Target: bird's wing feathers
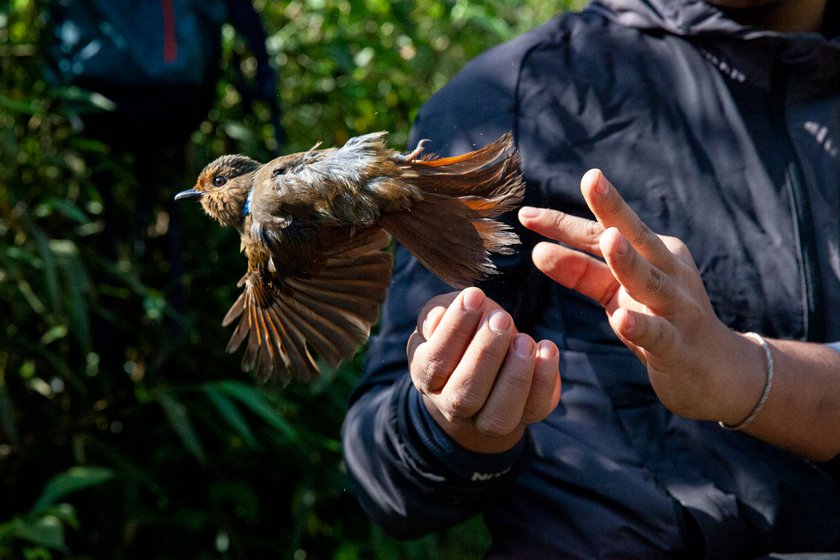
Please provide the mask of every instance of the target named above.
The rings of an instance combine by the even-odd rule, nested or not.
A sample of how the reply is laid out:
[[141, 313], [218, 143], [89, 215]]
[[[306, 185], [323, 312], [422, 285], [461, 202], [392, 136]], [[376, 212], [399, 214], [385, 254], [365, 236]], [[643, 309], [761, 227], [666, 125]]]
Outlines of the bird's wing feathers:
[[283, 383], [293, 378], [307, 380], [317, 376], [318, 366], [310, 350], [334, 367], [367, 340], [372, 323], [377, 319], [391, 276], [392, 256], [385, 250], [391, 239], [382, 229], [371, 229], [346, 236], [324, 252], [323, 267], [307, 275], [287, 276], [280, 270], [268, 281], [252, 266], [239, 284], [244, 289], [223, 320], [224, 327], [240, 318], [228, 345], [228, 351], [233, 352], [247, 339], [243, 362], [243, 369], [255, 369], [260, 380], [274, 379]]

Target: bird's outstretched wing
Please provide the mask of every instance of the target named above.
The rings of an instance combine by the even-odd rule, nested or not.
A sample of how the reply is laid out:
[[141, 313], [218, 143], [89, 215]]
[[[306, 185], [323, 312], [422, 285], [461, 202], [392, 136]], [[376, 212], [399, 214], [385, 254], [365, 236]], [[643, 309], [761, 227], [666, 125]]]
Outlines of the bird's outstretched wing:
[[384, 250], [390, 242], [390, 236], [380, 228], [351, 233], [324, 252], [323, 268], [306, 275], [286, 276], [278, 270], [268, 282], [257, 270], [251, 269], [237, 284], [244, 289], [223, 320], [224, 327], [239, 317], [239, 322], [228, 344], [227, 351], [232, 353], [247, 339], [242, 369], [254, 370], [261, 381], [273, 380], [284, 384], [293, 378], [306, 381], [318, 375], [318, 367], [311, 350], [334, 368], [343, 359], [353, 355], [357, 348], [368, 339], [371, 325], [377, 320], [391, 276], [392, 255]]

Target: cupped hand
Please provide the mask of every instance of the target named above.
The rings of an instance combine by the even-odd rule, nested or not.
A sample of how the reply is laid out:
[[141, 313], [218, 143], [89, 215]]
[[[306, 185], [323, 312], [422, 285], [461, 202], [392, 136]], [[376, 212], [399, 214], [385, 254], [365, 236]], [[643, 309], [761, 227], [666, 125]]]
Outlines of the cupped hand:
[[[716, 316], [698, 270], [686, 245], [677, 238], [655, 234], [626, 203], [599, 170], [591, 170], [582, 178], [581, 191], [597, 222], [551, 210], [526, 207], [520, 210], [519, 219], [524, 226], [560, 243], [541, 242], [533, 249], [532, 258], [537, 268], [557, 282], [597, 301], [604, 307], [614, 333], [646, 364], [652, 386], [663, 403], [675, 413], [691, 418], [722, 420], [736, 424], [749, 413], [750, 398], [732, 394], [732, 380], [727, 374], [745, 353], [753, 352], [756, 361], [760, 361], [760, 347], [744, 337], [728, 329]], [[745, 375], [739, 378], [745, 391], [760, 391], [762, 380]]]
[[422, 393], [425, 405], [437, 423], [459, 444], [469, 450], [486, 453], [501, 452], [511, 448], [521, 439], [527, 424], [542, 421], [556, 406], [560, 398], [559, 353], [554, 343], [544, 340], [537, 343], [528, 335], [518, 332], [510, 315], [477, 288], [468, 289], [436, 297], [430, 300], [418, 316], [417, 326], [407, 345], [410, 375], [417, 389]]

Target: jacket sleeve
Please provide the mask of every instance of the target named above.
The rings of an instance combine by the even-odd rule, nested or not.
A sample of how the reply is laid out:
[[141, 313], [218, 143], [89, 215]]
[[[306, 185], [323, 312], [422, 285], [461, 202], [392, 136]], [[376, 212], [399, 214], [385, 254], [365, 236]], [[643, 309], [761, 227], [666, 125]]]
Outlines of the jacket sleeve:
[[345, 459], [358, 498], [370, 517], [392, 535], [402, 538], [415, 538], [434, 530], [452, 525], [477, 513], [505, 484], [525, 458], [528, 445], [527, 437], [511, 450], [498, 454], [480, 454], [467, 451], [450, 439], [429, 415], [407, 372], [405, 350], [407, 338], [414, 327], [417, 313], [431, 295], [450, 290], [434, 278], [417, 278], [428, 275], [404, 249], [398, 249], [398, 269], [384, 310], [381, 332], [370, 341], [364, 376], [354, 395], [342, 431]]
[[[448, 437], [429, 415], [407, 372], [406, 345], [420, 310], [432, 296], [453, 291], [423, 268], [403, 247], [397, 247], [394, 276], [383, 310], [379, 333], [370, 340], [363, 377], [356, 388], [342, 430], [344, 455], [357, 497], [368, 514], [389, 533], [402, 538], [413, 538], [456, 523], [481, 511], [511, 479], [527, 459], [529, 444], [528, 435], [507, 453], [481, 454], [465, 450]], [[474, 61], [424, 106], [417, 117], [410, 147], [420, 138], [430, 138], [429, 151], [441, 156], [459, 154], [484, 146], [504, 133], [514, 129], [515, 86], [523, 45], [514, 43], [489, 51]], [[530, 266], [530, 250], [527, 232], [517, 229], [524, 242], [517, 254], [495, 260], [502, 273], [492, 284], [481, 285], [489, 295], [512, 314], [520, 330], [526, 331], [527, 314], [521, 294], [528, 292], [527, 281], [539, 282]], [[512, 68], [507, 76], [499, 76], [498, 67]], [[506, 219], [512, 224], [516, 217], [510, 216]]]

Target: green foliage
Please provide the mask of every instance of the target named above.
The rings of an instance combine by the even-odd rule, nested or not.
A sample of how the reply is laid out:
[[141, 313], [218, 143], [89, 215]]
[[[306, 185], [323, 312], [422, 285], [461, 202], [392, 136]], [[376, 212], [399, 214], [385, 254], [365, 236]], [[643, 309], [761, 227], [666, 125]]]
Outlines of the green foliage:
[[[0, 558], [335, 558], [459, 558], [480, 556], [487, 538], [477, 519], [444, 533], [406, 544], [393, 540], [368, 523], [351, 494], [341, 460], [339, 430], [347, 399], [361, 363], [361, 355], [308, 386], [293, 385], [283, 390], [257, 385], [224, 350], [229, 333], [219, 323], [236, 294], [235, 284], [244, 267], [234, 232], [217, 229], [194, 205], [172, 206], [172, 194], [188, 186], [203, 163], [224, 152], [240, 151], [264, 160], [275, 153], [268, 108], [258, 104], [249, 112], [233, 85], [232, 61], [239, 60], [246, 77], [254, 74], [254, 63], [241, 40], [226, 28], [223, 67], [216, 106], [193, 135], [188, 151], [160, 160], [110, 146], [78, 129], [84, 112], [108, 110], [108, 100], [86, 91], [50, 86], [43, 78], [44, 3], [33, 0], [14, 0], [0, 5]], [[289, 150], [305, 149], [320, 140], [330, 146], [362, 132], [389, 129], [391, 145], [403, 149], [416, 109], [472, 56], [572, 6], [570, 2], [483, 0], [299, 0], [288, 2], [256, 1], [269, 34], [269, 49], [280, 70], [280, 91]]]

